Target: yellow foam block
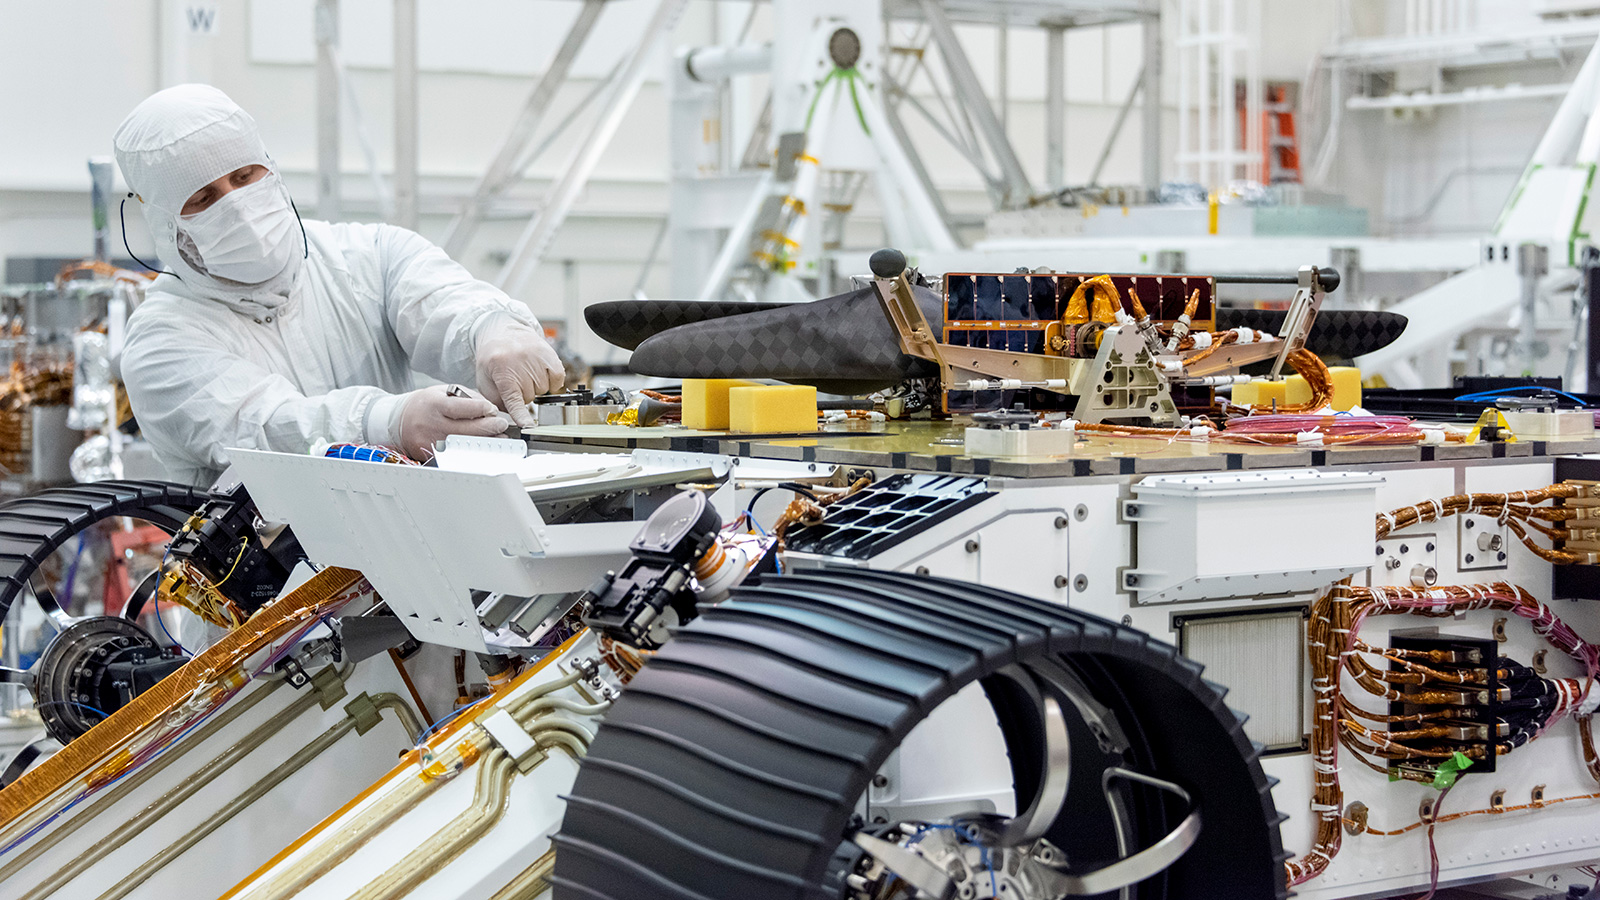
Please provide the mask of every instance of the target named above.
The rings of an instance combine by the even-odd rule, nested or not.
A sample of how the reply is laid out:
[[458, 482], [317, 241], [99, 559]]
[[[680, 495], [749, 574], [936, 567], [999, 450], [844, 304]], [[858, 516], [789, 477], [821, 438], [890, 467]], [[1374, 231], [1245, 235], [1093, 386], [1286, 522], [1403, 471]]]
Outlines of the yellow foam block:
[[767, 386], [734, 387], [728, 393], [730, 431], [743, 433], [808, 432], [817, 430], [817, 392], [814, 386]]
[[1287, 402], [1285, 382], [1277, 381], [1257, 380], [1233, 386], [1232, 401], [1237, 404], [1269, 406], [1274, 400], [1281, 406]]
[[[1333, 393], [1330, 405], [1335, 411], [1346, 411], [1360, 405], [1362, 400], [1362, 377], [1359, 369], [1354, 367], [1329, 367], [1333, 388]], [[1292, 375], [1285, 380], [1287, 387], [1287, 402], [1291, 404], [1303, 404], [1311, 401], [1311, 392], [1308, 384], [1302, 376]]]
[[723, 430], [729, 428], [729, 391], [734, 388], [756, 386], [757, 382], [735, 379], [684, 379], [682, 386], [682, 423], [685, 428], [700, 430]]

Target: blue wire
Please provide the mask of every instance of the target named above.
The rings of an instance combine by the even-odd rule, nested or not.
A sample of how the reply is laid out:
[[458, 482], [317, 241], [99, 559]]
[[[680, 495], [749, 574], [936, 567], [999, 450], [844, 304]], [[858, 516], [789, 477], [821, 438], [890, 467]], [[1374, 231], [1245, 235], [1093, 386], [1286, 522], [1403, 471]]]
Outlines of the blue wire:
[[1512, 387], [1459, 395], [1453, 399], [1457, 402], [1478, 402], [1496, 399], [1503, 396], [1526, 393], [1551, 393], [1565, 398], [1575, 403], [1581, 408], [1588, 408], [1588, 402], [1570, 393], [1557, 389], [1530, 385], [1526, 386]]
[[421, 732], [414, 741], [414, 746], [418, 746], [430, 735], [438, 729], [467, 711], [489, 699], [494, 695], [490, 695], [479, 699], [465, 706], [456, 709], [440, 718]]
[[109, 718], [111, 714], [90, 705], [74, 701], [56, 701], [52, 700], [36, 704], [39, 706], [60, 705], [77, 707], [88, 710], [99, 715], [103, 718]]
[[[194, 655], [180, 644], [169, 630], [162, 617], [159, 605], [159, 584], [156, 595], [151, 597], [152, 609], [153, 614], [162, 631], [173, 645], [187, 656]], [[170, 544], [161, 563], [160, 571], [164, 572], [170, 552]]]
[[64, 608], [71, 605], [75, 584], [76, 576], [83, 551], [85, 543], [86, 532], [79, 532], [77, 544], [72, 562], [68, 569], [60, 595], [60, 603], [64, 604]]

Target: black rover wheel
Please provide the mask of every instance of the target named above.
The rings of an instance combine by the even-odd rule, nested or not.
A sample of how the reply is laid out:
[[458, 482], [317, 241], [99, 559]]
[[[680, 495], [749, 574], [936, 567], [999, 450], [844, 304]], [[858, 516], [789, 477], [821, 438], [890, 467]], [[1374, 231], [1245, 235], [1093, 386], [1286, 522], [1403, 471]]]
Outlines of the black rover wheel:
[[[854, 896], [862, 882], [863, 845], [880, 832], [855, 815], [868, 783], [915, 725], [967, 684], [982, 683], [1005, 737], [1019, 809], [1035, 810], [1055, 790], [1043, 836], [1080, 872], [1168, 841], [1193, 824], [1192, 845], [1129, 888], [1137, 898], [1281, 898], [1287, 895], [1279, 821], [1257, 753], [1218, 687], [1201, 679], [1201, 667], [1141, 632], [1046, 602], [962, 582], [892, 573], [827, 571], [764, 579], [682, 628], [632, 682], [605, 719], [573, 787], [557, 846], [553, 879], [557, 900], [675, 898], [834, 898]], [[1047, 760], [1053, 749], [1040, 710], [1059, 709], [1070, 739], [1071, 779], [1063, 789]], [[1107, 771], [1120, 771], [1122, 812], [1113, 814]], [[1081, 879], [1079, 894], [1103, 893], [1105, 880]], [[1106, 741], [1106, 714], [1119, 740]], [[869, 837], [850, 840], [864, 826]]]

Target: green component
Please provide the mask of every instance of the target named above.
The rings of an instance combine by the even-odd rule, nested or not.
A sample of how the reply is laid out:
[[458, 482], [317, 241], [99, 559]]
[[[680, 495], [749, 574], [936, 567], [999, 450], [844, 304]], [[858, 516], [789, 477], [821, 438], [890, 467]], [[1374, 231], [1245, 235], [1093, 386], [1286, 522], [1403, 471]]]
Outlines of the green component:
[[1473, 761], [1462, 752], [1456, 751], [1450, 759], [1446, 760], [1437, 767], [1432, 787], [1441, 790], [1447, 789], [1454, 785], [1461, 772], [1473, 765]]
[[828, 84], [837, 79], [842, 80], [849, 91], [852, 103], [859, 123], [866, 134], [870, 135], [871, 133], [866, 121], [857, 90], [857, 83], [864, 76], [854, 67], [847, 69], [836, 67], [819, 82], [806, 116], [806, 129], [809, 131], [820, 100]]

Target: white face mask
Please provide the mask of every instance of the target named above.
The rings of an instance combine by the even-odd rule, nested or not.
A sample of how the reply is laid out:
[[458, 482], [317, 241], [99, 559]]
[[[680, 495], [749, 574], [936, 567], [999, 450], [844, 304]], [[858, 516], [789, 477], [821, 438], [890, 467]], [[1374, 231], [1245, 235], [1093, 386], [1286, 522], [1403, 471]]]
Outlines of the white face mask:
[[297, 232], [297, 220], [277, 174], [269, 173], [258, 181], [228, 193], [203, 212], [180, 218], [179, 229], [192, 243], [206, 274], [243, 284], [259, 284], [272, 278], [284, 270], [293, 254], [301, 251], [302, 245]]

